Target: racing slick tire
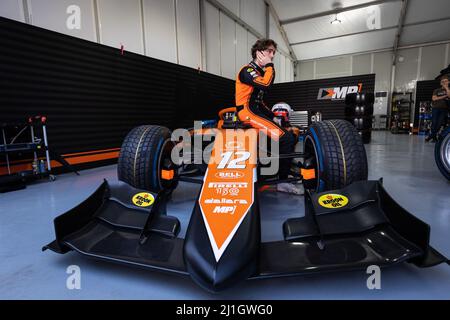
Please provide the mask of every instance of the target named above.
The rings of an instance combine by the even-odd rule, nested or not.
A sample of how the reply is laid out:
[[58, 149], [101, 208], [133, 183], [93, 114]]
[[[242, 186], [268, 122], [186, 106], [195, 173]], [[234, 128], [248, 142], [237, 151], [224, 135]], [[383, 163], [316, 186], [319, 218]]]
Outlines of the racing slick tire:
[[435, 160], [438, 167], [441, 173], [450, 181], [450, 127], [448, 127], [439, 137], [435, 145]]
[[361, 137], [355, 128], [350, 122], [343, 120], [327, 120], [313, 123], [308, 129], [304, 144], [304, 153], [312, 157], [315, 170], [315, 178], [304, 186], [309, 190], [319, 192], [342, 188], [356, 181], [367, 180], [368, 176], [368, 166], [366, 152]]
[[[176, 171], [171, 160], [171, 152], [175, 143], [171, 139], [171, 131], [166, 127], [154, 125], [142, 125], [133, 129], [128, 133], [123, 142], [120, 151], [118, 162], [118, 179], [127, 183], [136, 188], [157, 192], [166, 189], [175, 188], [177, 184], [177, 180], [174, 175]], [[168, 175], [163, 174], [164, 169]]]

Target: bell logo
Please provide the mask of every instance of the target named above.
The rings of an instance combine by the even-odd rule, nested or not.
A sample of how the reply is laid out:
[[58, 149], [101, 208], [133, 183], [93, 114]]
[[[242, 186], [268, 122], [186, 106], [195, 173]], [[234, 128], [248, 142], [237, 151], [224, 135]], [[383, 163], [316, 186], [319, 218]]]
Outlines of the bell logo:
[[239, 172], [235, 171], [237, 172], [219, 172], [214, 175], [218, 178], [225, 179], [238, 179], [243, 177], [244, 175], [244, 173]]
[[356, 86], [346, 86], [331, 88], [320, 88], [318, 93], [317, 100], [344, 100], [347, 94], [361, 92], [362, 87], [362, 83], [358, 83], [358, 85]]

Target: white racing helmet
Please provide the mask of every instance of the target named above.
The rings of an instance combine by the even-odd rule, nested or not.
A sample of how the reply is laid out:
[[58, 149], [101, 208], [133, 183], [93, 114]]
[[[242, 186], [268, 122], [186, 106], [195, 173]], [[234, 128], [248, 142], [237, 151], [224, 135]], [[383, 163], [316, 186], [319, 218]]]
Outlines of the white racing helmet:
[[286, 121], [289, 121], [290, 115], [292, 114], [293, 110], [287, 103], [283, 102], [280, 102], [273, 105], [272, 109], [271, 109], [275, 116], [283, 119]]

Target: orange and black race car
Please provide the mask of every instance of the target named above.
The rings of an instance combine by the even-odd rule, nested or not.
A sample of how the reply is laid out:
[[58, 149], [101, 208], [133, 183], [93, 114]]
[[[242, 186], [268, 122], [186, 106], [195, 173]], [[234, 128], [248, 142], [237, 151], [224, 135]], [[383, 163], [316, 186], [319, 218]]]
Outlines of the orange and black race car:
[[[191, 276], [196, 283], [209, 291], [220, 291], [244, 279], [289, 276], [338, 270], [361, 269], [371, 265], [386, 266], [408, 261], [419, 267], [429, 267], [449, 261], [429, 245], [430, 227], [398, 205], [383, 187], [382, 179], [368, 182], [368, 166], [364, 146], [355, 128], [348, 122], [341, 120], [314, 122], [304, 134], [302, 141], [303, 151], [290, 154], [278, 154], [268, 146], [264, 151], [259, 143], [266, 137], [257, 130], [249, 127], [239, 118], [240, 106], [220, 111], [217, 125], [189, 131], [187, 137], [173, 141], [170, 130], [162, 126], [146, 125], [133, 128], [123, 142], [118, 163], [118, 183], [110, 183], [105, 180], [89, 198], [54, 220], [56, 239], [45, 247], [61, 254], [73, 250], [90, 257]], [[280, 183], [276, 173], [263, 174], [273, 160], [292, 159], [288, 182], [304, 183], [305, 212], [285, 221], [282, 226], [284, 241], [261, 242], [259, 186]], [[166, 212], [166, 204], [180, 181], [202, 184], [191, 215], [185, 238], [179, 238], [180, 221]], [[173, 155], [179, 146], [195, 145], [195, 139], [211, 138], [214, 143], [183, 154], [183, 158], [193, 160], [198, 152], [209, 155], [209, 159], [195, 163], [176, 163]], [[297, 136], [301, 133], [296, 129], [292, 129]]]

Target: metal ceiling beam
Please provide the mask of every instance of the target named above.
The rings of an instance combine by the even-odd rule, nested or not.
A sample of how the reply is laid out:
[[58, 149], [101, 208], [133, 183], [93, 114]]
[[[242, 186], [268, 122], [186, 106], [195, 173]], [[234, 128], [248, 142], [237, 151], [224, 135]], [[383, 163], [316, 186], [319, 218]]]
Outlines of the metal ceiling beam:
[[280, 22], [281, 25], [289, 24], [297, 22], [311, 19], [326, 16], [332, 15], [344, 12], [363, 8], [375, 5], [377, 5], [389, 2], [393, 2], [402, 1], [400, 0], [376, 0], [378, 1], [373, 1], [357, 5], [345, 7], [343, 8], [338, 8], [326, 11], [308, 15], [282, 20]]
[[292, 47], [290, 43], [286, 33], [284, 29], [280, 23], [280, 20], [278, 15], [273, 5], [270, 0], [265, 1], [269, 9], [269, 10], [273, 17], [276, 25], [287, 47], [289, 51], [290, 56], [293, 61], [297, 61], [298, 60]]
[[[289, 44], [292, 46], [315, 42], [324, 40], [328, 40], [342, 37], [356, 35], [370, 33], [374, 32], [387, 30], [398, 29], [397, 25], [394, 26], [381, 28], [379, 29], [367, 30], [358, 32], [342, 34], [342, 35], [333, 36], [322, 38], [315, 39], [311, 40], [292, 43]], [[430, 20], [420, 21], [403, 25], [403, 28], [413, 26], [431, 23], [443, 21], [450, 20], [450, 17], [445, 17], [443, 18]]]
[[402, 6], [399, 18], [398, 27], [398, 29], [394, 40], [393, 51], [393, 60], [392, 62], [395, 67], [396, 62], [396, 58], [399, 45], [402, 32], [405, 18], [408, 6], [408, 0], [402, 0]]

